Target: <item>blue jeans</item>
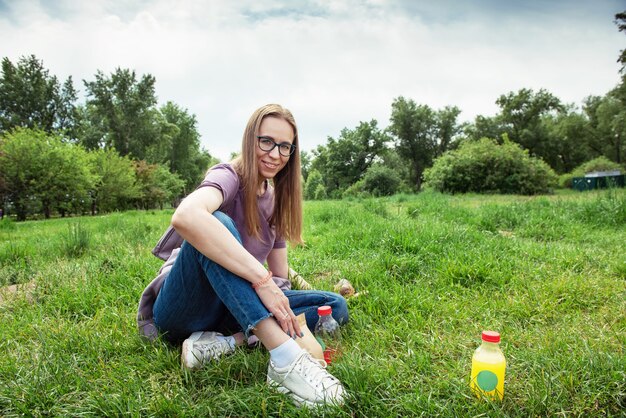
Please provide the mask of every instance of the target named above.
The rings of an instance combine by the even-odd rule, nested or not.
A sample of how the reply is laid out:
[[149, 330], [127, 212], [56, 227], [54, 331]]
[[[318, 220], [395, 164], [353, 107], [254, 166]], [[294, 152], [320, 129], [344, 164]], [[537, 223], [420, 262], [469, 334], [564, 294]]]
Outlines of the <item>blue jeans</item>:
[[[180, 342], [196, 331], [216, 331], [227, 334], [244, 331], [247, 337], [257, 323], [273, 315], [264, 306], [250, 283], [222, 267], [205, 256], [185, 241], [169, 274], [165, 280], [154, 305], [154, 318], [156, 326], [166, 339], [172, 342]], [[312, 332], [318, 319], [317, 308], [324, 305], [332, 306], [332, 316], [342, 325], [348, 321], [347, 301], [339, 294], [323, 291], [286, 290], [285, 294], [295, 315], [305, 314], [307, 325]], [[235, 237], [241, 244], [241, 238], [232, 219], [220, 211], [213, 214]]]

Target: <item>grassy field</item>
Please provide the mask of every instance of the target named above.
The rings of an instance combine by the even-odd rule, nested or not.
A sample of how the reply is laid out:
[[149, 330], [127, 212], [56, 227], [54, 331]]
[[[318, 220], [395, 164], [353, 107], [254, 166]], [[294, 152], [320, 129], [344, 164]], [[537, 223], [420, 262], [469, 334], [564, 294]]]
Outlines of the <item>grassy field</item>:
[[[306, 202], [305, 208], [305, 246], [290, 250], [291, 265], [318, 289], [330, 290], [339, 279], [346, 278], [367, 295], [349, 299], [351, 322], [343, 329], [342, 357], [331, 365], [331, 372], [340, 378], [351, 395], [345, 407], [316, 411], [331, 416], [624, 416], [626, 400], [626, 190], [534, 197], [421, 194], [369, 200]], [[306, 416], [312, 413], [293, 407], [289, 399], [272, 391], [264, 384], [268, 357], [266, 350], [239, 349], [234, 355], [192, 374], [180, 368], [179, 350], [162, 342], [152, 344], [141, 341], [134, 326], [138, 296], [162, 264], [149, 251], [167, 225], [172, 211], [130, 212], [91, 217], [18, 223], [0, 222], [0, 285], [19, 284], [17, 293], [1, 292], [0, 313], [0, 416], [30, 415], [157, 416]], [[508, 364], [503, 402], [490, 402], [474, 398], [468, 387], [471, 359], [483, 329], [499, 330]]]

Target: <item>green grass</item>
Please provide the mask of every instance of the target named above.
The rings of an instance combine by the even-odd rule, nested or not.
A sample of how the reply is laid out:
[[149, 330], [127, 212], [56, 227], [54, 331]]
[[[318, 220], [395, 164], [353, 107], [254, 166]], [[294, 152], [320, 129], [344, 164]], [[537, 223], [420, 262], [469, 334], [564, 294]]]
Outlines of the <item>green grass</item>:
[[[366, 295], [349, 300], [351, 322], [343, 329], [342, 356], [330, 368], [352, 395], [344, 408], [318, 411], [329, 416], [623, 416], [626, 405], [626, 190], [538, 197], [421, 194], [364, 200], [307, 202], [305, 206], [305, 246], [290, 250], [291, 265], [318, 289], [330, 290], [339, 279], [345, 278]], [[147, 344], [138, 337], [134, 322], [139, 294], [162, 264], [149, 252], [171, 218], [171, 211], [119, 213], [97, 217], [0, 224], [0, 285], [31, 282], [36, 285], [32, 293], [8, 296], [0, 305], [0, 416], [84, 415], [235, 416], [309, 416], [311, 412], [294, 408], [288, 398], [271, 391], [264, 383], [268, 356], [264, 350], [243, 350], [193, 374], [180, 368], [179, 350], [161, 342]], [[499, 330], [508, 364], [503, 402], [478, 401], [468, 388], [471, 357], [483, 329]]]

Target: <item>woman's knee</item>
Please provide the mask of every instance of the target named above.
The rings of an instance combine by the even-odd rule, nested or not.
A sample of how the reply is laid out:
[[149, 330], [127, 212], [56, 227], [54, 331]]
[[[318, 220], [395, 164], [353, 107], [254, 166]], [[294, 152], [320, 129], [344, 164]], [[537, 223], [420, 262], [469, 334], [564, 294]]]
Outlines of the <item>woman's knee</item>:
[[341, 325], [342, 325], [348, 322], [349, 318], [347, 303], [346, 299], [342, 296], [338, 294], [334, 294], [334, 298], [330, 304], [332, 308], [332, 315], [335, 320]]

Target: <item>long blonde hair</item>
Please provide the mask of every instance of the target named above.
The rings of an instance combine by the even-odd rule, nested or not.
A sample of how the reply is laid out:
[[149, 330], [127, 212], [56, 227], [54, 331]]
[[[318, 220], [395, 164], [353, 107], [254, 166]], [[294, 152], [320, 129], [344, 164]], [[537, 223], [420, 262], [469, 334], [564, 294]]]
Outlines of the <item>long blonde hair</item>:
[[[267, 117], [275, 117], [283, 119], [291, 125], [294, 133], [293, 145], [298, 147], [299, 143], [296, 123], [291, 111], [277, 104], [268, 104], [257, 109], [251, 116], [243, 134], [241, 155], [232, 161], [233, 167], [238, 174], [243, 188], [245, 220], [248, 233], [253, 236], [259, 237], [260, 225], [257, 196], [259, 170], [256, 155], [256, 150], [261, 122]], [[275, 226], [277, 237], [282, 237], [294, 244], [302, 244], [302, 191], [300, 157], [298, 148], [295, 149], [284, 168], [277, 173], [273, 180], [275, 195], [274, 209], [269, 221], [270, 226]]]

